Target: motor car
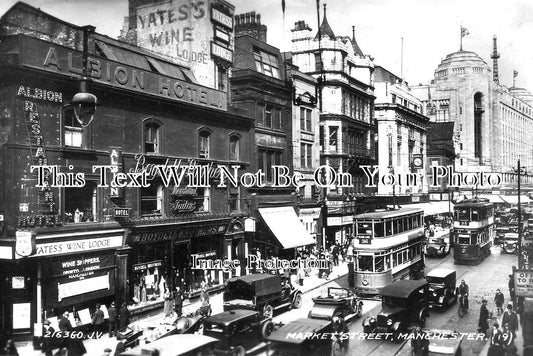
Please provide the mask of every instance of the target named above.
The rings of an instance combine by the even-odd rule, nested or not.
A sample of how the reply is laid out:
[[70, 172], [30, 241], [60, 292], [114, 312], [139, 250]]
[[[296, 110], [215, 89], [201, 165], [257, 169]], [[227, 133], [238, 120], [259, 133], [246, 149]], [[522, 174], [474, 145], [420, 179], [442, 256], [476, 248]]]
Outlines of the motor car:
[[274, 330], [267, 338], [269, 342], [266, 354], [270, 356], [283, 356], [287, 355], [294, 356], [318, 356], [331, 355], [333, 350], [333, 322], [329, 320], [302, 318], [290, 322]]
[[411, 333], [406, 339], [405, 342], [395, 354], [395, 356], [408, 356], [417, 355], [440, 356], [460, 356], [462, 352], [461, 347], [462, 339], [461, 334], [450, 330], [424, 329]]
[[447, 255], [450, 251], [450, 229], [439, 229], [434, 232], [433, 236], [427, 237], [427, 241], [424, 248], [424, 252], [426, 256], [433, 257], [442, 257]]
[[224, 312], [207, 317], [203, 322], [203, 335], [213, 337], [219, 340], [215, 348], [216, 354], [242, 356], [257, 352], [266, 347], [265, 339], [274, 330], [274, 325], [270, 319], [262, 318], [259, 312], [250, 310], [237, 309]]
[[518, 233], [505, 233], [503, 242], [501, 246], [501, 253], [504, 254], [516, 254], [518, 249]]
[[249, 309], [259, 311], [265, 318], [271, 318], [276, 310], [284, 308], [300, 308], [302, 304], [302, 293], [291, 284], [290, 279], [283, 278], [278, 274], [264, 274], [258, 273], [232, 278], [226, 281], [223, 296], [224, 303], [223, 305], [224, 311], [235, 309]]
[[429, 302], [428, 298], [429, 290], [429, 284], [423, 280], [399, 280], [388, 285], [382, 289], [382, 307], [380, 312], [375, 318], [371, 316], [366, 317], [363, 321], [363, 329], [365, 333], [386, 333], [388, 340], [399, 341], [402, 333], [406, 333], [413, 327], [425, 327], [426, 318], [429, 316]]
[[436, 268], [426, 274], [426, 280], [429, 284], [429, 308], [444, 308], [453, 304], [457, 301], [456, 288], [456, 271], [450, 269]]
[[335, 287], [329, 287], [327, 290], [327, 295], [313, 298], [314, 305], [308, 315], [308, 318], [331, 320], [336, 316], [345, 318], [360, 317], [362, 313], [363, 301], [358, 297], [350, 289]]
[[178, 335], [171, 335], [154, 341], [148, 344], [135, 347], [119, 354], [121, 356], [200, 356], [214, 355], [215, 346], [218, 342], [218, 340], [209, 336], [192, 334], [182, 334]]

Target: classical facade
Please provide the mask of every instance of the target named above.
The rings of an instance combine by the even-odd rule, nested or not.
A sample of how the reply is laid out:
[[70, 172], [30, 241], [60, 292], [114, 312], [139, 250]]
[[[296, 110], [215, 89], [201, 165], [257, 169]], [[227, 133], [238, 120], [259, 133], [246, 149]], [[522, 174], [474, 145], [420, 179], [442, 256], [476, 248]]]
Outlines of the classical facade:
[[[480, 57], [472, 51], [460, 51], [449, 54], [440, 63], [430, 84], [413, 87], [413, 91], [423, 100], [423, 113], [435, 122], [455, 122], [456, 151], [455, 170], [464, 172], [481, 171], [501, 172], [506, 182], [512, 182], [515, 176], [513, 172], [519, 158], [522, 166], [533, 167], [533, 141], [530, 139], [533, 133], [533, 105], [532, 96], [524, 89], [513, 87], [509, 88], [498, 82], [496, 39], [494, 39], [494, 63], [492, 68]], [[524, 181], [529, 181], [530, 177], [525, 177]]]
[[352, 236], [353, 213], [364, 210], [363, 203], [365, 197], [374, 192], [374, 189], [365, 187], [365, 180], [361, 165], [370, 165], [375, 163], [374, 90], [372, 76], [374, 65], [370, 57], [362, 52], [355, 39], [355, 32], [352, 37], [335, 35], [327, 20], [325, 7], [323, 17], [318, 31], [314, 31], [303, 21], [297, 21], [292, 31], [292, 63], [298, 67], [300, 71], [311, 75], [317, 79], [319, 88], [317, 101], [320, 112], [320, 125], [319, 129], [321, 153], [321, 164], [331, 168], [324, 178], [331, 180], [329, 185], [322, 190], [322, 197], [327, 200], [328, 212], [326, 231], [328, 245], [335, 242], [344, 243]]
[[427, 126], [430, 119], [421, 114], [422, 104], [412, 93], [407, 83], [401, 78], [380, 66], [376, 66], [374, 74], [375, 97], [375, 116], [378, 128], [378, 160], [379, 176], [391, 172], [396, 178], [395, 184], [383, 184], [383, 181], [378, 182], [378, 195], [394, 195], [398, 197], [409, 197], [408, 200], [419, 200], [429, 191], [426, 178], [407, 181], [409, 176], [414, 177], [418, 174], [423, 174], [427, 150]]

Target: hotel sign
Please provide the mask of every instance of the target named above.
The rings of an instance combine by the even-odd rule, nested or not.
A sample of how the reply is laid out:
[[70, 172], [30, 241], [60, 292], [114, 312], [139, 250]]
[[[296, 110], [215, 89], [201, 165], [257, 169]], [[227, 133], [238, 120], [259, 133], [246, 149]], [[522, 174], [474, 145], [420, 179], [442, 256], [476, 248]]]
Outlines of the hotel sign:
[[[225, 111], [227, 110], [226, 96], [224, 92], [156, 73], [98, 57], [89, 56], [88, 61], [89, 76], [94, 82], [109, 87], [129, 90], [158, 97]], [[49, 43], [32, 38], [23, 37], [20, 43], [21, 49], [21, 65], [25, 67], [43, 69], [47, 71], [63, 75], [69, 78], [82, 76], [82, 56], [80, 52], [59, 46], [51, 45]]]

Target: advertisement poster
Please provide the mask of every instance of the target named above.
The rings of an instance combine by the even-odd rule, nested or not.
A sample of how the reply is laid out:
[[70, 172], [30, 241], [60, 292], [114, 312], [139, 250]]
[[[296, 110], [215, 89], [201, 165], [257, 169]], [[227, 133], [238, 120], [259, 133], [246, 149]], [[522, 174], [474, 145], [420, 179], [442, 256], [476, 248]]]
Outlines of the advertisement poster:
[[354, 355], [529, 355], [533, 345], [533, 51], [533, 4], [524, 0], [376, 1], [322, 0], [5, 0], [0, 3], [0, 351], [2, 355], [196, 354], [341, 356]]

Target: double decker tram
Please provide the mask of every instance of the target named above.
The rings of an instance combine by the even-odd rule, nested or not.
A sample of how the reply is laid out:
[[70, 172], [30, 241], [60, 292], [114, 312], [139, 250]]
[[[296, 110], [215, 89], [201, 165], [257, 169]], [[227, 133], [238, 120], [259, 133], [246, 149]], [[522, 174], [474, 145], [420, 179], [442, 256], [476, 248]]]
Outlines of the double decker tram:
[[456, 204], [454, 208], [454, 230], [453, 234], [454, 250], [454, 264], [477, 265], [486, 257], [490, 255], [490, 249], [494, 235], [494, 208], [492, 203], [487, 199], [469, 199]]
[[423, 249], [424, 239], [423, 210], [418, 208], [405, 208], [387, 211], [379, 211], [356, 215], [354, 219], [355, 228], [354, 253], [354, 287], [357, 294], [368, 296], [380, 295], [382, 288], [399, 279], [417, 279], [423, 277], [424, 267]]

